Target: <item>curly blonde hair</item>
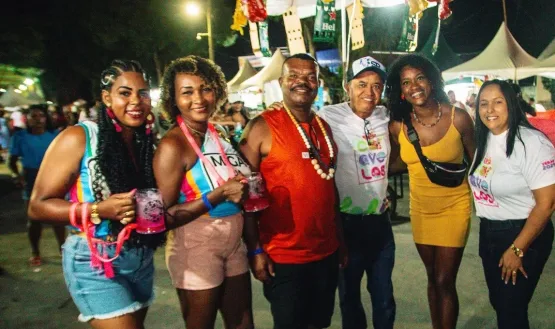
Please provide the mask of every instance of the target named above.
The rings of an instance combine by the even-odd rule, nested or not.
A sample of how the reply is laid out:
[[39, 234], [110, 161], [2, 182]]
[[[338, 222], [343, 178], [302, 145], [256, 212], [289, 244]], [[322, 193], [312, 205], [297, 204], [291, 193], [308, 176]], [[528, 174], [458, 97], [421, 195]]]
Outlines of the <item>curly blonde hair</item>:
[[221, 68], [212, 61], [195, 55], [192, 55], [180, 58], [173, 61], [168, 65], [162, 78], [161, 91], [161, 108], [175, 123], [175, 119], [180, 113], [175, 100], [175, 78], [178, 73], [182, 73], [194, 75], [203, 79], [208, 85], [214, 89], [216, 100], [216, 108], [218, 108], [224, 103], [227, 98], [227, 83]]

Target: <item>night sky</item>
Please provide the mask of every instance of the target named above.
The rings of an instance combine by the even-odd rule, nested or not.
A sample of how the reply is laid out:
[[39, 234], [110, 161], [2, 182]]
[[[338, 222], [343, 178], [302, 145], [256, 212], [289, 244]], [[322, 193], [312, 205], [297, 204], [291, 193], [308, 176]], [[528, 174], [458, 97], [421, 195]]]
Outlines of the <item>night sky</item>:
[[[155, 65], [149, 50], [158, 47], [162, 66], [172, 59], [192, 53], [207, 56], [205, 41], [195, 41], [196, 32], [205, 32], [204, 20], [186, 20], [180, 12], [185, 0], [112, 0], [98, 0], [93, 2], [63, 0], [47, 1], [28, 0], [5, 4], [0, 22], [0, 63], [39, 67], [47, 71], [42, 78], [45, 91], [51, 99], [57, 98], [60, 103], [67, 103], [79, 97], [91, 99], [96, 90], [97, 76], [112, 58], [138, 58], [151, 75], [155, 76]], [[502, 0], [457, 0], [451, 3], [453, 14], [442, 26], [442, 32], [451, 48], [465, 60], [469, 59], [485, 48], [497, 31], [503, 19]], [[555, 0], [507, 0], [508, 27], [521, 46], [533, 56], [538, 56], [555, 36]], [[247, 27], [244, 36], [238, 38], [234, 46], [226, 48], [218, 46], [216, 50], [216, 62], [222, 66], [228, 79], [232, 78], [238, 69], [237, 56], [252, 54]], [[382, 33], [380, 24], [390, 24], [390, 44], [396, 44], [400, 36], [402, 13], [401, 7], [366, 10], [366, 19], [380, 19], [372, 31], [365, 31], [367, 37]], [[228, 34], [235, 0], [212, 0], [215, 4], [215, 32], [221, 36]], [[272, 47], [287, 46], [281, 18], [274, 18], [269, 21], [270, 41]], [[419, 43], [424, 44], [437, 20], [435, 8], [426, 11], [420, 26]], [[368, 42], [370, 50], [396, 50], [392, 49], [376, 49], [370, 38]], [[146, 35], [156, 30], [156, 37]], [[164, 43], [160, 44], [159, 38], [164, 38]]]

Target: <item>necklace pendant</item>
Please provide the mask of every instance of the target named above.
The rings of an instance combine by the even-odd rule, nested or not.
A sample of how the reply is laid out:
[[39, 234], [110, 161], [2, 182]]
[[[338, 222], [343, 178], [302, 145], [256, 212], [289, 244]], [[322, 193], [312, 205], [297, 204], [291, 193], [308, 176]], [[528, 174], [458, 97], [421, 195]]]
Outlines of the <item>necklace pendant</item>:
[[310, 157], [310, 153], [308, 152], [302, 152], [301, 155], [303, 159], [309, 159]]

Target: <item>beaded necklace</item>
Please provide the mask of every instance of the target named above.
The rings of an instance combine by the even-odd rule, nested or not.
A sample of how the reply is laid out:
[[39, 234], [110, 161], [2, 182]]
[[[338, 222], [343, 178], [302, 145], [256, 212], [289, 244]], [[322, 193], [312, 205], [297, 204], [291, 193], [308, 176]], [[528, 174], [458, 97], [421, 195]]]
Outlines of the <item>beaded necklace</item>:
[[[312, 159], [311, 162], [317, 174], [323, 179], [329, 180], [333, 178], [335, 170], [334, 167], [334, 153], [333, 146], [324, 126], [322, 122], [318, 116], [314, 114], [317, 122], [323, 134], [325, 140], [328, 147], [330, 158], [330, 164], [326, 165], [323, 161], [318, 150], [314, 146], [310, 138], [306, 134], [304, 130], [292, 114], [288, 107], [284, 104], [285, 110], [293, 122], [299, 133], [305, 145], [308, 150], [310, 158]], [[327, 168], [327, 174], [325, 171]]]
[[435, 122], [431, 124], [427, 124], [421, 121], [416, 114], [413, 107], [412, 113], [415, 120], [420, 124], [425, 127], [430, 128], [434, 127], [440, 120], [442, 116], [441, 106], [440, 106], [439, 102], [437, 102], [438, 110], [438, 115]]

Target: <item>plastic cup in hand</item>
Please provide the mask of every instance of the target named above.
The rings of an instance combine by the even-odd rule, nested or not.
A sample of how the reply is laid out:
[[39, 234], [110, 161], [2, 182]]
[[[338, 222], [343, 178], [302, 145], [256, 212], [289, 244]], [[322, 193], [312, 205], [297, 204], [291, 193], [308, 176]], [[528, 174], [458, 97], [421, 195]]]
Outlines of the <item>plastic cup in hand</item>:
[[243, 204], [245, 212], [255, 212], [260, 211], [269, 207], [269, 201], [266, 195], [266, 189], [261, 174], [258, 172], [252, 172], [248, 178], [249, 190], [249, 197]]
[[137, 225], [136, 232], [142, 234], [153, 234], [162, 232], [166, 230], [165, 226], [164, 207], [161, 195], [158, 189], [152, 188], [147, 189], [141, 189], [137, 191], [135, 195], [136, 205], [136, 223]]

